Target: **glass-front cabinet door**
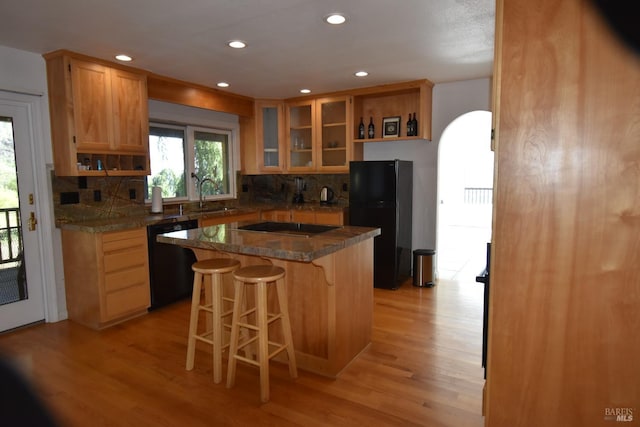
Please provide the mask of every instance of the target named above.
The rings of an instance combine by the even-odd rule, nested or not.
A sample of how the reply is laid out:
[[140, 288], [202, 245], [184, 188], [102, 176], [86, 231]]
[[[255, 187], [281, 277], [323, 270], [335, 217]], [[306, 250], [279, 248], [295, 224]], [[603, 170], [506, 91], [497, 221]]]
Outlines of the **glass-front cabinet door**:
[[337, 97], [320, 99], [316, 100], [318, 117], [317, 118], [319, 136], [318, 137], [318, 169], [325, 170], [343, 170], [348, 169], [348, 163], [351, 156], [350, 150], [349, 131], [351, 130], [350, 97]]
[[287, 138], [288, 166], [288, 171], [312, 171], [315, 167], [315, 157], [314, 153], [315, 141], [313, 122], [315, 114], [315, 102], [312, 100], [293, 102], [287, 104], [287, 120], [288, 134]]
[[262, 172], [281, 172], [284, 168], [285, 155], [284, 120], [284, 103], [275, 101], [256, 101], [257, 134], [256, 136], [259, 167]]

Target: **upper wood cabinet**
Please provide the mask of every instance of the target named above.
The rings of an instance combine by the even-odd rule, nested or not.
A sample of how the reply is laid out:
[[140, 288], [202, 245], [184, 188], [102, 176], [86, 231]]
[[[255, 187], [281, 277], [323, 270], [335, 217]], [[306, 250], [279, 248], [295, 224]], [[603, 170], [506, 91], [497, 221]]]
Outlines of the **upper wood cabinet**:
[[312, 98], [307, 100], [290, 102], [286, 103], [287, 151], [288, 170], [292, 172], [311, 172], [315, 170], [316, 162], [315, 150], [316, 140], [316, 132], [314, 132], [314, 127], [316, 103]]
[[[48, 84], [55, 171], [57, 175], [69, 176], [84, 175], [146, 175], [150, 172], [148, 149], [148, 117], [146, 75], [115, 67], [111, 67], [99, 61], [94, 62], [84, 57], [79, 57], [63, 51], [46, 55]], [[104, 170], [97, 170], [99, 161]], [[82, 164], [82, 170], [78, 169], [78, 163]], [[91, 169], [84, 169], [85, 164]]]
[[[427, 80], [421, 80], [366, 88], [353, 91], [353, 108], [354, 126], [352, 126], [352, 136], [354, 140], [364, 142], [388, 142], [396, 140], [424, 139], [431, 140], [432, 136], [432, 93], [433, 83]], [[382, 122], [385, 117], [400, 117], [400, 133], [399, 137], [383, 138], [382, 131]], [[372, 117], [375, 128], [375, 135], [373, 139], [368, 138], [365, 130], [365, 139], [358, 139], [358, 127], [361, 116], [366, 127]], [[415, 112], [418, 123], [418, 136], [406, 136], [406, 123], [410, 113], [412, 117]]]
[[286, 102], [288, 164], [286, 169], [290, 172], [348, 172], [349, 160], [362, 160], [362, 151], [354, 148], [352, 139], [350, 134], [352, 126], [352, 100], [351, 96], [344, 96], [329, 97], [291, 101]]
[[352, 98], [344, 95], [343, 97], [323, 98], [316, 100], [316, 123], [318, 123], [317, 134], [317, 165], [319, 170], [328, 171], [343, 171], [348, 170], [349, 162], [352, 158], [353, 146], [350, 136], [350, 130], [352, 126]]
[[273, 173], [282, 172], [285, 168], [285, 145], [284, 112], [284, 103], [281, 101], [256, 101], [255, 106], [256, 138], [255, 136], [257, 162], [259, 170], [266, 173]]

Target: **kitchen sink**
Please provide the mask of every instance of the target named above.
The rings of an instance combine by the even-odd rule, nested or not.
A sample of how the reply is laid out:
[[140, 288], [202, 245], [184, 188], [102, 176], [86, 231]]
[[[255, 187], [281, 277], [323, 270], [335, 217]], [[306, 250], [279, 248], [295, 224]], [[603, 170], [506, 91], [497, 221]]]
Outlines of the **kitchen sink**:
[[264, 232], [283, 233], [289, 234], [304, 235], [308, 236], [317, 234], [340, 228], [339, 226], [318, 225], [314, 224], [294, 223], [272, 222], [261, 222], [238, 227], [238, 229], [252, 231]]

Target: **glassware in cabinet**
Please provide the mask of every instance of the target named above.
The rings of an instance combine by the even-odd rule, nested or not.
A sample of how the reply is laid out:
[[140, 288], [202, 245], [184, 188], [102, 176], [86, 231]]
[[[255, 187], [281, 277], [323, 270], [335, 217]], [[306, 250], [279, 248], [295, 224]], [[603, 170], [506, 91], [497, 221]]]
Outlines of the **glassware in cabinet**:
[[287, 104], [288, 132], [288, 147], [289, 159], [288, 166], [290, 170], [303, 169], [313, 169], [315, 165], [314, 147], [315, 137], [313, 130], [313, 118], [315, 110], [315, 105], [313, 100]]

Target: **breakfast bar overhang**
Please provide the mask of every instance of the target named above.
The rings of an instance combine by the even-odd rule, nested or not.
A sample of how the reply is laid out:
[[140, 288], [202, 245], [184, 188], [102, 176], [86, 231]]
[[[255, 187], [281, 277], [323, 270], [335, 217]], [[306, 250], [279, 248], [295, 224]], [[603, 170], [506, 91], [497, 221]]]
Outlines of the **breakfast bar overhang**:
[[[373, 253], [374, 237], [380, 234], [379, 228], [344, 226], [318, 233], [253, 231], [240, 229], [252, 222], [236, 222], [163, 234], [157, 237], [158, 242], [178, 245], [192, 249], [199, 260], [217, 257], [229, 257], [239, 260], [243, 266], [271, 264], [284, 268], [294, 346], [298, 368], [334, 378], [370, 344], [373, 321]], [[270, 299], [269, 304], [276, 303]]]

